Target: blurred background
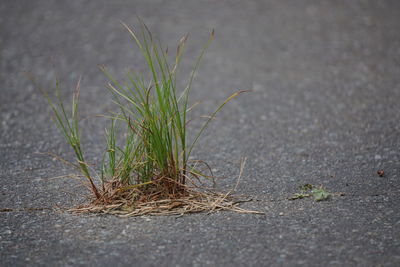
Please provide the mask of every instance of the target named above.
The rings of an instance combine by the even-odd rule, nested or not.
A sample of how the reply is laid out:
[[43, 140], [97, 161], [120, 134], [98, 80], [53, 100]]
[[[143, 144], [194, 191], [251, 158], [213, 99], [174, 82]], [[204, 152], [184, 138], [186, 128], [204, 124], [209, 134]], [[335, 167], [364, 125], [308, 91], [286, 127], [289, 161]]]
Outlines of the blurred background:
[[[221, 118], [206, 135], [203, 142], [205, 147], [199, 152], [204, 159], [210, 154], [217, 159], [237, 159], [242, 155], [251, 157], [255, 170], [272, 171], [277, 176], [285, 176], [289, 179], [303, 179], [301, 174], [286, 173], [286, 165], [317, 161], [332, 166], [351, 157], [355, 166], [366, 163], [359, 150], [361, 145], [376, 146], [381, 155], [388, 144], [398, 143], [397, 134], [399, 130], [398, 116], [390, 116], [394, 110], [399, 110], [399, 67], [400, 51], [398, 31], [399, 21], [399, 5], [397, 1], [201, 1], [9, 1], [0, 3], [1, 61], [0, 79], [1, 83], [2, 145], [13, 153], [13, 144], [19, 147], [41, 144], [45, 147], [26, 148], [37, 152], [59, 146], [60, 137], [49, 122], [49, 110], [38, 89], [24, 76], [24, 72], [30, 72], [44, 88], [51, 91], [54, 87], [56, 74], [61, 78], [63, 95], [69, 97], [78, 78], [82, 76], [82, 116], [86, 118], [109, 110], [111, 106], [105, 87], [106, 79], [96, 66], [103, 63], [118, 77], [123, 78], [127, 68], [143, 70], [144, 62], [137, 48], [119, 21], [138, 27], [137, 15], [142, 18], [154, 34], [173, 52], [180, 38], [189, 33], [188, 47], [180, 76], [184, 85], [194, 61], [212, 29], [216, 31], [216, 39], [208, 50], [200, 68], [193, 87], [192, 101], [204, 101], [195, 112], [195, 116], [208, 114], [229, 95], [238, 90], [252, 90], [222, 111]], [[85, 133], [93, 158], [101, 150], [103, 124], [95, 123]], [[311, 167], [303, 176], [311, 176], [313, 172]], [[334, 171], [326, 169], [322, 175], [329, 175]], [[280, 182], [277, 190], [286, 190]]]
[[[112, 109], [105, 87], [107, 81], [96, 65], [104, 64], [121, 79], [128, 68], [142, 70], [145, 62], [120, 20], [132, 26], [138, 26], [138, 15], [142, 18], [154, 34], [173, 52], [180, 38], [189, 33], [188, 46], [180, 77], [182, 86], [187, 78], [194, 61], [212, 29], [216, 31], [216, 39], [208, 50], [193, 85], [192, 100], [204, 102], [194, 112], [194, 117], [208, 114], [229, 95], [238, 90], [252, 90], [227, 106], [202, 140], [197, 156], [203, 159], [211, 158], [226, 171], [222, 175], [232, 175], [230, 161], [234, 167], [241, 156], [250, 157], [251, 183], [246, 183], [247, 192], [255, 192], [261, 186], [264, 192], [284, 192], [295, 182], [307, 179], [331, 183], [330, 176], [338, 174], [345, 183], [349, 177], [342, 170], [346, 168], [356, 169], [356, 175], [364, 175], [383, 165], [382, 157], [398, 157], [399, 134], [398, 114], [400, 99], [399, 81], [400, 39], [398, 35], [400, 5], [397, 1], [216, 1], [3, 1], [0, 5], [0, 27], [2, 148], [9, 155], [26, 151], [24, 158], [35, 152], [57, 151], [68, 155], [69, 150], [50, 121], [50, 111], [39, 91], [23, 73], [30, 72], [46, 90], [53, 91], [56, 74], [61, 78], [63, 95], [69, 98], [78, 78], [82, 76], [82, 114], [87, 152], [95, 163], [102, 151], [104, 123], [88, 119]], [[15, 163], [2, 161], [3, 169], [18, 168]], [[202, 122], [193, 122], [193, 127]]]

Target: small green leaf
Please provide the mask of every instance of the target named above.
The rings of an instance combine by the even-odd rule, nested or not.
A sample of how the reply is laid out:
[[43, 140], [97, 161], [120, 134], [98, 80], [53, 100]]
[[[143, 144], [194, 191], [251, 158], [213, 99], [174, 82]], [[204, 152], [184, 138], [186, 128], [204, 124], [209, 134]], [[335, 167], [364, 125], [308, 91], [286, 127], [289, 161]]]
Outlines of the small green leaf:
[[322, 187], [314, 189], [311, 191], [315, 201], [321, 201], [326, 200], [330, 198], [331, 194]]

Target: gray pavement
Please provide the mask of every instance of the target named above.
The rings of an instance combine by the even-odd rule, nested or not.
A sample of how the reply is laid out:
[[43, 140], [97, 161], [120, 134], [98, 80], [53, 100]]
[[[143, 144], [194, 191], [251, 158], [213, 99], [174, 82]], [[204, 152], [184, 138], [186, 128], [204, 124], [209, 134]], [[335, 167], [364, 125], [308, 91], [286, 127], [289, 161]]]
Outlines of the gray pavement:
[[[400, 1], [238, 1], [0, 1], [0, 266], [9, 266], [326, 266], [400, 266], [400, 137]], [[186, 60], [182, 69], [183, 80], [211, 28], [216, 29], [216, 39], [208, 51], [194, 84], [192, 99], [203, 101], [193, 116], [208, 114], [227, 96], [239, 89], [252, 89], [229, 104], [206, 133], [195, 153], [196, 157], [210, 163], [222, 179], [218, 183], [222, 190], [234, 185], [241, 156], [248, 157], [247, 166], [237, 193], [253, 196], [255, 200], [244, 207], [265, 211], [265, 215], [244, 215], [228, 212], [172, 217], [148, 217], [123, 219], [112, 216], [78, 215], [57, 211], [56, 206], [68, 207], [84, 201], [83, 190], [75, 180], [51, 178], [68, 174], [74, 171], [38, 152], [54, 152], [72, 160], [72, 153], [50, 120], [51, 112], [39, 92], [22, 72], [30, 71], [46, 89], [53, 87], [55, 71], [62, 78], [62, 95], [70, 97], [75, 82], [82, 75], [82, 106], [84, 148], [93, 164], [102, 157], [104, 121], [94, 116], [112, 108], [104, 85], [106, 81], [96, 64], [106, 64], [114, 73], [122, 73], [127, 68], [143, 69], [143, 61], [129, 36], [117, 21], [122, 20], [131, 25], [137, 25], [136, 15], [140, 15], [163, 43], [172, 48], [183, 34], [190, 33]], [[310, 199], [291, 201], [285, 200], [306, 183], [325, 186], [329, 191], [346, 193], [324, 202], [315, 202]], [[386, 172], [384, 178], [375, 174], [380, 168]]]

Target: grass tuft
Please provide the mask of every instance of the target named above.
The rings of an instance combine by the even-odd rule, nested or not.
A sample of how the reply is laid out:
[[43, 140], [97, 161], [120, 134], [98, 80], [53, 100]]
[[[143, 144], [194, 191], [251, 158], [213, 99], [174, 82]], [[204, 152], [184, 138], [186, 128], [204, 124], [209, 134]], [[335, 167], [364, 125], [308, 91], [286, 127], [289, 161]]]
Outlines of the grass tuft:
[[[187, 136], [188, 113], [192, 107], [189, 106], [189, 97], [194, 77], [204, 54], [214, 38], [214, 29], [210, 34], [194, 65], [186, 86], [179, 91], [177, 87], [177, 74], [186, 45], [187, 35], [180, 39], [172, 63], [169, 62], [170, 54], [155, 39], [145, 24], [140, 20], [140, 28], [136, 30], [122, 22], [123, 27], [127, 30], [146, 60], [149, 75], [129, 71], [125, 82], [120, 82], [103, 66], [99, 67], [109, 80], [107, 87], [119, 111], [110, 115], [110, 123], [105, 132], [106, 146], [101, 166], [100, 179], [96, 182], [89, 169], [81, 147], [78, 112], [80, 81], [79, 79], [73, 96], [72, 113], [68, 116], [59, 92], [59, 81], [56, 82], [56, 99], [54, 100], [44, 91], [44, 95], [52, 108], [55, 122], [62, 134], [75, 152], [76, 160], [75, 166], [87, 180], [94, 197], [91, 204], [72, 209], [76, 212], [103, 212], [127, 216], [149, 214], [176, 214], [223, 209], [255, 213], [236, 207], [240, 201], [231, 197], [232, 190], [226, 194], [217, 193], [200, 187], [197, 181], [203, 178], [209, 179], [214, 177], [205, 175], [198, 167], [202, 162], [189, 160], [191, 154], [203, 132], [216, 115], [225, 105], [244, 91], [234, 93], [215, 109], [194, 136], [193, 142], [188, 143]], [[241, 167], [240, 177], [244, 166], [244, 161]]]

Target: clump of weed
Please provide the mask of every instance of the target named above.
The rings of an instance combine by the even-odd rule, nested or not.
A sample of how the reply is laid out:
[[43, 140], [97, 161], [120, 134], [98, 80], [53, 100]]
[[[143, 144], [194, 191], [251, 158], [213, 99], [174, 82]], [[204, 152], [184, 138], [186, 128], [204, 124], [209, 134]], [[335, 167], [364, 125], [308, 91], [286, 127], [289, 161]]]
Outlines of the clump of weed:
[[[252, 212], [238, 207], [239, 200], [231, 197], [232, 191], [224, 194], [211, 191], [205, 188], [200, 188], [197, 180], [214, 178], [199, 170], [199, 166], [205, 162], [190, 160], [190, 156], [201, 135], [218, 112], [230, 101], [244, 91], [238, 91], [226, 99], [207, 119], [203, 126], [197, 131], [192, 142], [188, 143], [187, 133], [188, 113], [192, 107], [189, 106], [189, 95], [195, 73], [204, 54], [214, 37], [214, 31], [212, 31], [206, 44], [200, 52], [185, 88], [177, 90], [177, 72], [186, 46], [187, 36], [180, 39], [172, 65], [168, 60], [170, 56], [155, 39], [144, 23], [141, 22], [139, 32], [123, 23], [140, 50], [146, 61], [150, 77], [129, 70], [126, 81], [120, 83], [104, 66], [100, 68], [110, 81], [107, 86], [119, 110], [109, 116], [111, 120], [110, 125], [106, 132], [106, 146], [100, 172], [94, 175], [87, 162], [81, 147], [78, 112], [80, 82], [77, 83], [72, 102], [72, 115], [68, 115], [59, 91], [59, 82], [56, 83], [56, 102], [45, 91], [44, 93], [53, 111], [56, 124], [75, 153], [76, 161], [74, 165], [86, 179], [94, 199], [90, 204], [71, 209], [76, 212], [98, 212], [118, 214], [122, 216], [128, 216], [148, 214], [177, 214], [224, 209], [234, 210], [240, 212]], [[124, 134], [118, 133], [122, 127]], [[245, 165], [243, 161], [240, 174]], [[121, 135], [125, 140], [120, 140]]]

